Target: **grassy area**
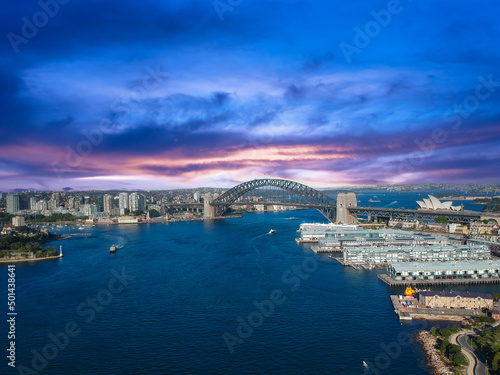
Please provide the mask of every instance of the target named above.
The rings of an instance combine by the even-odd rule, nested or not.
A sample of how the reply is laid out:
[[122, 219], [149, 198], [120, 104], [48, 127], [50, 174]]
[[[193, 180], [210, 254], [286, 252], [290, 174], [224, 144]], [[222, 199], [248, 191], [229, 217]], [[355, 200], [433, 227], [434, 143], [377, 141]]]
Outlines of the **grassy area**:
[[41, 244], [52, 239], [52, 236], [47, 232], [42, 231], [38, 229], [29, 229], [26, 227], [20, 227], [16, 229], [16, 233], [0, 238], [0, 259], [19, 259], [42, 258], [58, 255], [58, 250], [54, 247], [43, 247]]

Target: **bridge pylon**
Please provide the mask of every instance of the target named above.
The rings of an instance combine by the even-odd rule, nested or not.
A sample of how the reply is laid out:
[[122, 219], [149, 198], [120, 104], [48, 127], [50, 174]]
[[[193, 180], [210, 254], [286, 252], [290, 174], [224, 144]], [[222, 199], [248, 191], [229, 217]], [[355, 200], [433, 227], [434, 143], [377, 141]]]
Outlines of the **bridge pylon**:
[[347, 209], [350, 207], [357, 207], [357, 198], [355, 193], [339, 193], [337, 197], [337, 204], [336, 208], [337, 212], [336, 217], [336, 223], [349, 224], [357, 224], [358, 220], [357, 215], [352, 213]]

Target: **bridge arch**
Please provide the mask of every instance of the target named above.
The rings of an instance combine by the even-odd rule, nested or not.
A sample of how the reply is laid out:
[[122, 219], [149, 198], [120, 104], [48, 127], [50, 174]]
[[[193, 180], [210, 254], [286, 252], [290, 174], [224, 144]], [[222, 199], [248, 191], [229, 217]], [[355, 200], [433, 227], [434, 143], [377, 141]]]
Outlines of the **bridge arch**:
[[302, 199], [304, 207], [317, 208], [329, 221], [334, 221], [336, 213], [335, 209], [336, 203], [335, 199], [324, 194], [317, 190], [305, 185], [294, 181], [281, 179], [255, 179], [240, 184], [227, 191], [212, 201], [211, 205], [215, 207], [216, 215], [220, 215], [229, 208], [230, 205], [234, 203], [245, 194], [253, 190], [264, 187], [274, 187], [282, 189]]

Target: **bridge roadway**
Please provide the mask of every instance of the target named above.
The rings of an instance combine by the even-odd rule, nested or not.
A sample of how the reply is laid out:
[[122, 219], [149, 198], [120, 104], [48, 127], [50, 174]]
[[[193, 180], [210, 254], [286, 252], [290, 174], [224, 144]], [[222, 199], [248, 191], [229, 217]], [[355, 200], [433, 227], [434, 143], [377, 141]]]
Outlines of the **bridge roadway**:
[[[348, 211], [355, 215], [361, 215], [381, 217], [389, 217], [395, 219], [433, 219], [442, 216], [452, 220], [467, 221], [481, 220], [481, 212], [471, 211], [453, 211], [451, 212], [409, 209], [399, 208], [361, 207], [347, 207]], [[271, 205], [292, 206], [304, 208], [311, 208], [322, 209], [326, 208], [335, 209], [335, 206], [327, 206], [319, 204], [304, 203], [298, 202], [234, 202], [229, 205], [237, 205], [241, 206], [254, 205]], [[203, 203], [177, 203], [175, 204], [166, 204], [165, 207], [176, 209], [182, 209], [193, 208], [204, 209]], [[213, 206], [218, 204], [209, 203]]]
[[468, 221], [479, 220], [481, 219], [481, 212], [469, 211], [442, 211], [420, 210], [414, 209], [394, 208], [362, 207], [357, 206], [355, 207], [348, 207], [347, 210], [353, 214], [358, 215], [362, 215], [382, 217], [390, 217], [394, 219], [432, 219], [442, 216], [452, 220]]

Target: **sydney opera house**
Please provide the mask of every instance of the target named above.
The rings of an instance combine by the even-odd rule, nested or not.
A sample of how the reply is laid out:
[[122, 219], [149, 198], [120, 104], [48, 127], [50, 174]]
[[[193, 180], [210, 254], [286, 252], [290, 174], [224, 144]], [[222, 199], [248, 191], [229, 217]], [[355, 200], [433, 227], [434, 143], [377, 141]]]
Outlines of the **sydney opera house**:
[[440, 200], [435, 197], [429, 194], [429, 198], [424, 198], [423, 201], [417, 201], [417, 203], [420, 207], [420, 209], [431, 210], [447, 210], [462, 211], [463, 209], [463, 205], [459, 206], [452, 206], [453, 202], [449, 201], [444, 202], [440, 202]]

